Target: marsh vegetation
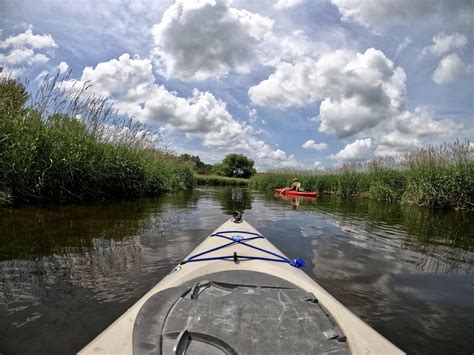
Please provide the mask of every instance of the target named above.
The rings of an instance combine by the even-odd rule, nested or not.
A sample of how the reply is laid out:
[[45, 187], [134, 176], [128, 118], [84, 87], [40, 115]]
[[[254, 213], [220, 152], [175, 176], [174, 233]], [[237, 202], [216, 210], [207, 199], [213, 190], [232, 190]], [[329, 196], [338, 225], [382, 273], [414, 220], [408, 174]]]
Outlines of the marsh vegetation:
[[71, 201], [150, 194], [192, 186], [194, 181], [192, 169], [167, 151], [155, 148], [162, 137], [143, 125], [120, 117], [112, 104], [108, 99], [90, 94], [88, 84], [77, 87], [75, 82], [58, 76], [45, 78], [34, 96], [30, 94], [24, 84], [6, 77], [0, 78], [0, 199], [4, 202], [48, 202]]
[[228, 186], [250, 186], [257, 189], [268, 190], [287, 185], [297, 175], [306, 190], [345, 196], [367, 197], [378, 200], [409, 203], [422, 206], [448, 208], [474, 208], [474, 153], [472, 143], [467, 141], [420, 148], [397, 158], [377, 158], [368, 162], [345, 164], [335, 169], [301, 170], [281, 169], [255, 175], [254, 162], [243, 155], [230, 154], [219, 164], [212, 165], [201, 162], [199, 157], [186, 154], [177, 157], [165, 148], [159, 148], [162, 138], [159, 133], [134, 120], [121, 117], [109, 99], [92, 94], [89, 83], [80, 85], [67, 76], [46, 77], [33, 96], [27, 91], [28, 85], [7, 77], [0, 78], [0, 203], [16, 202], [20, 203], [78, 201], [116, 197], [140, 196], [201, 185]]
[[352, 196], [365, 197], [381, 201], [402, 202], [423, 206], [446, 208], [465, 208], [469, 209], [474, 207], [474, 163], [472, 145], [467, 141], [420, 148], [397, 158], [375, 159], [366, 163], [359, 163], [345, 164], [336, 169], [316, 170], [276, 170], [266, 173], [256, 175], [251, 182], [251, 187], [270, 190], [276, 187], [287, 186], [293, 177], [298, 176], [305, 190], [344, 196]]

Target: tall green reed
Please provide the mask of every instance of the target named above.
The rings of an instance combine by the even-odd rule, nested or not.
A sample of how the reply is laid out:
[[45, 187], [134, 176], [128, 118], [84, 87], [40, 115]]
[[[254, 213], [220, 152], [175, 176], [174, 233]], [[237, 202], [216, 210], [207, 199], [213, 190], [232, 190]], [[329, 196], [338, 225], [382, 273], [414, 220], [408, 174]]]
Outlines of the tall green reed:
[[360, 196], [379, 200], [408, 203], [422, 206], [448, 208], [474, 208], [474, 151], [472, 145], [469, 141], [461, 142], [457, 141], [449, 144], [447, 143], [437, 146], [428, 145], [396, 158], [376, 158], [368, 162], [344, 164], [338, 168], [313, 170], [281, 169], [257, 175], [251, 179], [251, 186], [260, 189], [270, 189], [289, 185], [293, 177], [298, 177], [305, 189], [309, 191], [315, 191], [343, 196]]
[[168, 152], [156, 148], [161, 139], [160, 135], [141, 124], [119, 116], [112, 103], [106, 98], [92, 94], [88, 83], [82, 85], [59, 75], [46, 77], [34, 95], [30, 95], [22, 83], [7, 77], [0, 77], [0, 192], [0, 199], [18, 202], [59, 201], [69, 201], [126, 196], [137, 196], [193, 186], [194, 181], [192, 170]]

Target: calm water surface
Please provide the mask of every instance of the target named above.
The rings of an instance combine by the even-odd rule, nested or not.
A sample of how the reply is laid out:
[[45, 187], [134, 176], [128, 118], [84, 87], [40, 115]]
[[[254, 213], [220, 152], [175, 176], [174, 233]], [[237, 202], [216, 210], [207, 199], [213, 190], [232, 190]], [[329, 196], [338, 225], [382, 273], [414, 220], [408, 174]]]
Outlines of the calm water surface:
[[345, 305], [390, 340], [409, 353], [430, 354], [440, 353], [472, 354], [474, 350], [474, 213], [416, 208], [363, 200], [343, 200], [325, 197], [314, 200], [289, 200], [243, 189], [231, 188], [199, 188], [194, 190], [139, 200], [49, 207], [0, 208], [0, 354], [68, 354], [78, 351], [143, 295], [236, 209], [243, 210], [245, 218], [291, 258], [302, 257], [308, 263], [303, 269]]

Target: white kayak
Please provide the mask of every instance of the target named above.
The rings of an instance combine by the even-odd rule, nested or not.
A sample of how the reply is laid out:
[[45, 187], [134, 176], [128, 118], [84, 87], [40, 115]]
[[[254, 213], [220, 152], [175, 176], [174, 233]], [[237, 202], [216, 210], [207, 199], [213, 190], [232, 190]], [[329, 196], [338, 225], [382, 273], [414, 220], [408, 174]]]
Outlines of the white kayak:
[[403, 352], [346, 308], [299, 268], [305, 263], [300, 259], [290, 260], [238, 214], [218, 228], [209, 236], [163, 279], [118, 319], [83, 349], [79, 354], [334, 354], [403, 354]]

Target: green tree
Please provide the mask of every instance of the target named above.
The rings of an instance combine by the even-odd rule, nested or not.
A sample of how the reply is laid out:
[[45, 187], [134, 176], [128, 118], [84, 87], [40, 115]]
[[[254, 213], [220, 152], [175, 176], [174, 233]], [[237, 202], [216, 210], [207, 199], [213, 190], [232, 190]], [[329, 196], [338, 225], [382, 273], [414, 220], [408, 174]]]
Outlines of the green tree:
[[198, 166], [197, 171], [198, 174], [206, 175], [210, 175], [212, 170], [212, 165], [210, 164], [203, 163]]
[[181, 154], [178, 159], [182, 162], [189, 162], [191, 165], [194, 171], [199, 174], [208, 175], [211, 173], [212, 165], [210, 164], [206, 164], [202, 162], [199, 156], [195, 156], [188, 154], [184, 153], [186, 154]]
[[224, 176], [230, 177], [249, 178], [256, 173], [256, 169], [254, 167], [254, 161], [241, 154], [237, 154], [228, 154], [224, 159], [221, 166], [221, 170]]
[[216, 175], [224, 176], [224, 173], [222, 169], [222, 165], [221, 163], [217, 163], [213, 165], [212, 164], [211, 173], [211, 174]]

